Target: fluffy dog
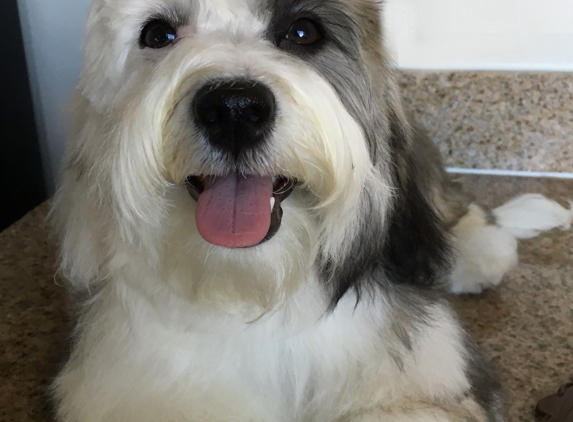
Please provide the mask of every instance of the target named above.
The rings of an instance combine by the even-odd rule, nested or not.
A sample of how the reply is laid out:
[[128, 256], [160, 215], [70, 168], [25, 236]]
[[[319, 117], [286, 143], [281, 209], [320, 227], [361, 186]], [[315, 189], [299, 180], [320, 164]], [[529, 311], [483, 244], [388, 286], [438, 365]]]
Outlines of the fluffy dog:
[[75, 97], [76, 126], [66, 156], [63, 183], [55, 201], [53, 218], [61, 240], [61, 268], [81, 302], [71, 356], [54, 384], [60, 422], [248, 422], [502, 421], [499, 386], [439, 293], [440, 286], [455, 292], [478, 292], [497, 283], [516, 262], [516, 238], [545, 227], [536, 212], [547, 210], [559, 214], [551, 226], [568, 225], [571, 213], [542, 197], [527, 196], [493, 212], [477, 205], [445, 173], [434, 145], [406, 121], [383, 44], [379, 5], [376, 0], [95, 0], [88, 19], [85, 65]]

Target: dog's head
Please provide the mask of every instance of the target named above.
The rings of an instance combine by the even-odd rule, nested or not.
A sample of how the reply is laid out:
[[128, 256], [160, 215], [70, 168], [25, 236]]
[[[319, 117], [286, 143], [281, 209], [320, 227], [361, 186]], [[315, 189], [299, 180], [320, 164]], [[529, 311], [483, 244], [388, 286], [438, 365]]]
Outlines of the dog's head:
[[392, 169], [399, 160], [392, 157], [392, 125], [405, 129], [383, 49], [378, 1], [369, 0], [96, 0], [89, 15], [85, 66], [76, 95], [77, 131], [69, 146], [64, 183], [57, 206], [64, 230], [63, 265], [75, 280], [101, 279], [132, 267], [145, 268], [145, 274], [158, 273], [162, 279], [190, 287], [191, 294], [208, 296], [207, 292], [233, 291], [235, 295], [273, 303], [282, 293], [294, 290], [315, 268], [332, 277], [333, 263], [345, 262], [368, 233], [384, 238], [387, 213], [397, 180]]

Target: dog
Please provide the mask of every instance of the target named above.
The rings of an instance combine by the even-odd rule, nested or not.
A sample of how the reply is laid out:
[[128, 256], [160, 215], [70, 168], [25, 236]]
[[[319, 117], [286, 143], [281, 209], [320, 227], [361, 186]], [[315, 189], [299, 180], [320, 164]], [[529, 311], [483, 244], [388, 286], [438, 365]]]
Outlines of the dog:
[[[517, 262], [517, 239], [571, 223], [571, 212], [539, 195], [523, 196], [494, 211], [480, 205], [445, 173], [436, 146], [404, 116], [390, 60], [383, 47], [380, 3], [374, 0], [95, 0], [88, 17], [85, 64], [73, 101], [74, 123], [65, 159], [62, 183], [54, 201], [52, 219], [61, 245], [60, 268], [78, 301], [77, 322], [70, 357], [52, 386], [59, 422], [246, 422], [503, 421], [500, 385], [440, 293], [477, 293], [496, 285]], [[557, 215], [548, 227], [544, 215]]]

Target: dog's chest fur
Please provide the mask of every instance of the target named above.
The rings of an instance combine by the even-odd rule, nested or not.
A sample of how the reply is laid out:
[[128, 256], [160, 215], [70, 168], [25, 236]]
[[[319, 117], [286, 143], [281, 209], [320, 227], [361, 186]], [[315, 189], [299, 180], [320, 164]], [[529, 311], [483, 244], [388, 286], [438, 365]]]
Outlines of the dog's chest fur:
[[[356, 307], [355, 297], [348, 295], [332, 313], [325, 312], [327, 304], [319, 285], [303, 289], [282, 309], [249, 322], [244, 315], [233, 315], [208, 308], [192, 307], [165, 291], [150, 296], [116, 284], [105, 293], [107, 300], [89, 310], [87, 319], [99, 323], [87, 328], [78, 345], [83, 355], [90, 356], [86, 368], [94, 372], [88, 376], [100, 380], [105, 389], [85, 393], [99, 398], [107, 407], [121, 396], [120, 413], [126, 420], [156, 420], [149, 415], [157, 413], [157, 420], [174, 411], [197, 416], [197, 420], [333, 421], [347, 410], [393, 402], [394, 397], [411, 397], [413, 402], [420, 397], [427, 397], [429, 388], [436, 398], [458, 396], [469, 385], [464, 373], [465, 363], [460, 356], [461, 344], [452, 343], [451, 333], [458, 328], [446, 311], [438, 306], [430, 310], [440, 322], [439, 326], [428, 325], [409, 351], [396, 337], [391, 326], [393, 310], [389, 303], [363, 301]], [[97, 400], [91, 399], [95, 411], [102, 412]], [[105, 362], [116, 362], [116, 368], [105, 368]]]

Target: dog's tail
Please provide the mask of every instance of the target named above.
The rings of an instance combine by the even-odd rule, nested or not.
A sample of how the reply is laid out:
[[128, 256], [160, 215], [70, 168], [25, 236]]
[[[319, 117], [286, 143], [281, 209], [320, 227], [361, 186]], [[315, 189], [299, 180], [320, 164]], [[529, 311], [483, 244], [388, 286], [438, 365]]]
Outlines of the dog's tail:
[[539, 194], [526, 194], [513, 199], [507, 203], [493, 210], [493, 213], [496, 218], [499, 225], [509, 230], [516, 239], [524, 239], [536, 237], [542, 232], [551, 230], [557, 228], [564, 230], [570, 229], [573, 218], [573, 201], [569, 201], [570, 206], [569, 210], [563, 207], [558, 203]]

